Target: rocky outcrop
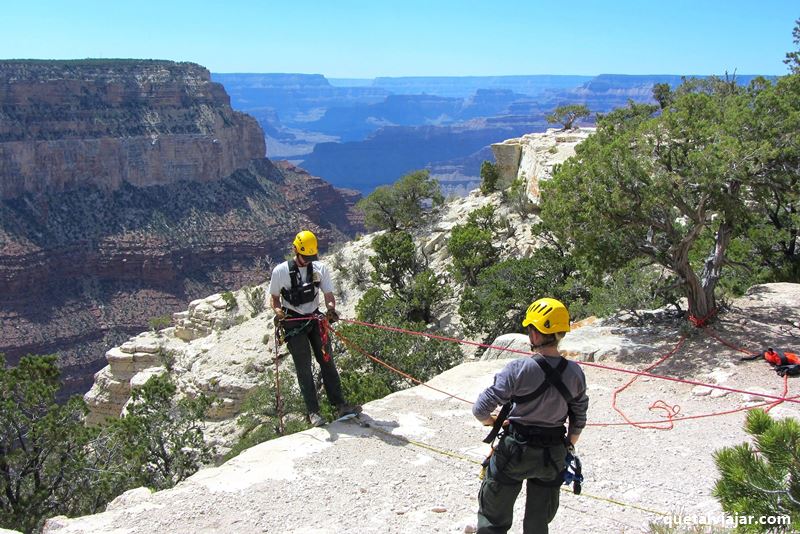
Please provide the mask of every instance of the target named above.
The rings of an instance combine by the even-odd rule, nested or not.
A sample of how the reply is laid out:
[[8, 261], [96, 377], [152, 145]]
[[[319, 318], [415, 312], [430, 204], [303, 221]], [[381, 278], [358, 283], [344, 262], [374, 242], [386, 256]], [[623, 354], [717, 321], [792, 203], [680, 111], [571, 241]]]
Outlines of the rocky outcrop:
[[[244, 290], [232, 292], [227, 300], [218, 294], [192, 301], [187, 310], [173, 314], [174, 326], [157, 331], [143, 332], [108, 350], [105, 355], [107, 365], [95, 374], [93, 386], [84, 397], [88, 406], [87, 424], [96, 425], [124, 414], [133, 390], [142, 386], [153, 375], [169, 373], [177, 385], [180, 395], [196, 396], [200, 393], [215, 397], [216, 401], [208, 415], [206, 438], [224, 454], [236, 439], [235, 418], [241, 411], [241, 405], [251, 391], [261, 383], [266, 368], [275, 364], [275, 351], [271, 334], [272, 312], [256, 313]], [[286, 356], [286, 350], [283, 346], [279, 354], [282, 361]]]
[[221, 290], [264, 281], [272, 258], [282, 258], [296, 230], [302, 226], [316, 231], [324, 247], [361, 229], [360, 218], [351, 211], [359, 193], [340, 190], [296, 167], [264, 159], [263, 133], [252, 118], [232, 110], [222, 85], [211, 82], [207, 71], [201, 66], [160, 61], [110, 61], [0, 62], [0, 299], [0, 351], [13, 363], [23, 354], [59, 353], [66, 393], [86, 392], [92, 384], [92, 375], [105, 365], [104, 352], [147, 327], [150, 319], [184, 309], [190, 301]]
[[564, 162], [575, 154], [575, 146], [588, 137], [595, 130], [591, 128], [582, 128], [564, 132], [559, 130], [551, 129], [544, 133], [528, 134], [520, 138], [506, 140], [491, 146], [500, 176], [498, 186], [506, 189], [516, 178], [525, 181], [529, 199], [538, 205], [540, 194], [540, 182], [549, 179], [552, 175], [553, 166]]

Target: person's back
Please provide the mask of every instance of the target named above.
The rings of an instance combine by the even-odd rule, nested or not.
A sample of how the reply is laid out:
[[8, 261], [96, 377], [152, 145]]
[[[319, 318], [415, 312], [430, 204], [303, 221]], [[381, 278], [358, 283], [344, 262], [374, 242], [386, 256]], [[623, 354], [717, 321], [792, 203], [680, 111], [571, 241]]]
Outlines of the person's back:
[[[586, 423], [588, 404], [585, 375], [579, 365], [564, 358], [558, 352], [558, 342], [569, 329], [569, 315], [564, 305], [553, 299], [539, 299], [530, 306], [522, 325], [527, 328], [532, 349], [540, 351], [540, 355], [511, 361], [495, 376], [494, 383], [480, 394], [473, 407], [473, 413], [478, 420], [494, 427], [491, 438], [501, 429], [505, 416], [509, 423], [491, 457], [479, 495], [478, 534], [506, 533], [512, 524], [514, 503], [524, 480], [528, 486], [523, 530], [525, 534], [546, 533], [559, 505], [559, 489], [562, 484], [567, 450], [573, 447]], [[491, 414], [499, 406], [503, 406], [498, 421]]]

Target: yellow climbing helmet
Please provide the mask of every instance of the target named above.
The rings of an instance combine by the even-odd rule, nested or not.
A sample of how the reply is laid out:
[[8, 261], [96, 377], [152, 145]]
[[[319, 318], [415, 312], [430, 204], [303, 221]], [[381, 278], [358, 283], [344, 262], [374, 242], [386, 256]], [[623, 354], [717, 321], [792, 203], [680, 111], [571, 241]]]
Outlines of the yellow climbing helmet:
[[303, 230], [297, 234], [293, 242], [296, 252], [304, 256], [315, 256], [318, 252], [318, 245], [316, 236], [311, 231]]
[[570, 318], [569, 313], [565, 305], [556, 299], [550, 298], [542, 298], [535, 301], [528, 307], [525, 318], [522, 323], [523, 328], [531, 325], [535, 326], [538, 331], [544, 334], [550, 334], [570, 331]]

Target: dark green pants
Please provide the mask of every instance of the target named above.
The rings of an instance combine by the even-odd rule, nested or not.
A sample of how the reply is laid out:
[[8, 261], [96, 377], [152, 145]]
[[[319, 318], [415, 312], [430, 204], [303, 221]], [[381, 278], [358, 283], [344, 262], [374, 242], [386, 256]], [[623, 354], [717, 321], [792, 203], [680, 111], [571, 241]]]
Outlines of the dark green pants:
[[[547, 534], [549, 524], [555, 516], [559, 505], [559, 496], [560, 486], [548, 487], [537, 484], [529, 479], [533, 478], [548, 481], [558, 479], [566, 453], [566, 447], [561, 444], [549, 447], [536, 447], [527, 445], [507, 434], [498, 445], [492, 457], [479, 493], [478, 534], [497, 534], [506, 533], [512, 526], [514, 505], [523, 483], [527, 479], [525, 515], [523, 522], [523, 534]], [[556, 468], [549, 459], [555, 460]]]
[[320, 367], [323, 384], [328, 398], [335, 407], [345, 403], [341, 387], [340, 378], [334, 362], [331, 349], [329, 344], [326, 349], [331, 358], [326, 362], [323, 356], [323, 348], [318, 321], [312, 320], [308, 325], [286, 339], [287, 346], [293, 360], [299, 385], [308, 413], [318, 413], [320, 409], [313, 376], [311, 359], [312, 349], [315, 358]]

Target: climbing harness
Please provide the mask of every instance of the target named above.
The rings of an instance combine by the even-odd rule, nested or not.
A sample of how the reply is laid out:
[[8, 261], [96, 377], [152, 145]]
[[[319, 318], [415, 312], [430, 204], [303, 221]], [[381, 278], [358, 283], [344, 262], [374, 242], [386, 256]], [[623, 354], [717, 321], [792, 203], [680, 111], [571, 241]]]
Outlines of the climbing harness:
[[317, 290], [320, 284], [319, 275], [313, 271], [313, 262], [309, 262], [306, 266], [306, 277], [304, 281], [299, 267], [296, 262], [293, 260], [288, 263], [289, 267], [289, 274], [291, 282], [291, 288], [281, 288], [281, 296], [288, 302], [294, 306], [297, 306], [311, 302], [317, 297]]
[[282, 325], [286, 323], [295, 324], [293, 328], [282, 327], [282, 339], [285, 340], [299, 334], [307, 332], [309, 328], [314, 327], [319, 328], [320, 337], [322, 346], [322, 355], [324, 363], [330, 361], [331, 356], [328, 350], [330, 337], [329, 332], [332, 331], [329, 322], [324, 314], [316, 310], [312, 313], [307, 315], [299, 314], [290, 309], [284, 309], [288, 317], [281, 322]]
[[484, 443], [492, 443], [500, 432], [506, 419], [512, 408], [512, 404], [521, 404], [533, 401], [542, 395], [548, 389], [552, 386], [556, 388], [568, 404], [574, 399], [568, 389], [561, 380], [561, 376], [568, 364], [566, 358], [560, 357], [558, 363], [555, 368], [551, 367], [545, 358], [541, 355], [537, 355], [532, 358], [539, 366], [545, 374], [544, 379], [539, 387], [531, 393], [522, 396], [512, 397], [510, 401], [503, 405], [500, 412], [496, 418], [492, 429], [488, 435], [483, 439]]

